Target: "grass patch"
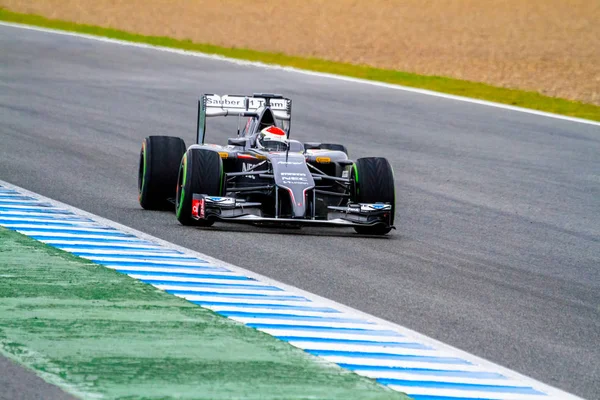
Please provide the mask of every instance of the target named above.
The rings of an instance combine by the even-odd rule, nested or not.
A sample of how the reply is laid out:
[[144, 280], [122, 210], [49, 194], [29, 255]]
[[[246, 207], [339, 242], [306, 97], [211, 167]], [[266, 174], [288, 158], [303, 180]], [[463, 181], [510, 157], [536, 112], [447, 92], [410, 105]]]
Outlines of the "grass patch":
[[600, 121], [600, 106], [558, 98], [550, 97], [534, 92], [496, 87], [487, 84], [436, 76], [427, 76], [366, 66], [335, 62], [313, 58], [296, 57], [280, 53], [263, 52], [247, 49], [227, 48], [206, 44], [195, 43], [189, 40], [180, 40], [167, 37], [146, 36], [114, 29], [50, 19], [40, 16], [12, 12], [4, 9], [0, 9], [0, 20], [82, 33], [128, 41], [200, 52], [233, 58], [291, 67], [320, 72], [329, 73], [429, 90], [490, 101], [585, 119]]
[[124, 275], [52, 247], [0, 226], [0, 353], [34, 370], [44, 379], [81, 398], [140, 399], [244, 399], [251, 400], [308, 399], [407, 400], [406, 396], [378, 384], [374, 381], [320, 360], [286, 343]]

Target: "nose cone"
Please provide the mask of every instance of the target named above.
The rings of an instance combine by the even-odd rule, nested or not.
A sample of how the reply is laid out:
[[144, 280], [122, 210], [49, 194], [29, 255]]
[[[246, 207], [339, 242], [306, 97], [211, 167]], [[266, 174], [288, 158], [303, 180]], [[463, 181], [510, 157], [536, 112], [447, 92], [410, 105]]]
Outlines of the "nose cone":
[[307, 208], [306, 205], [306, 192], [315, 186], [314, 181], [305, 161], [304, 155], [300, 154], [283, 154], [270, 156], [273, 169], [275, 184], [279, 187], [287, 190], [290, 196], [292, 207], [293, 218], [302, 218], [306, 217]]

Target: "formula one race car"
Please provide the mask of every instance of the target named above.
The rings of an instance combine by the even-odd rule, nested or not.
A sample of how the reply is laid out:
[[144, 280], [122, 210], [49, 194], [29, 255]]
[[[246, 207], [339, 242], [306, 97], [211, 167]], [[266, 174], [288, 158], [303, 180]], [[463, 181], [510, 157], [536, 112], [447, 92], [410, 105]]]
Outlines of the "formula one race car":
[[[268, 94], [255, 94], [251, 96], [204, 94], [198, 102], [197, 143], [187, 148], [182, 138], [166, 136], [151, 136], [144, 139], [141, 150], [138, 179], [139, 201], [143, 209], [175, 209], [177, 219], [182, 225], [210, 226], [216, 221], [295, 227], [306, 226], [325, 226], [352, 227], [360, 234], [384, 235], [394, 228], [395, 196], [393, 171], [387, 159], [378, 157], [359, 158], [355, 161], [350, 160], [345, 146], [339, 144], [305, 143], [290, 139], [291, 115], [291, 100], [280, 95]], [[229, 139], [227, 145], [205, 144], [206, 118], [217, 116], [238, 116], [238, 136]], [[244, 129], [240, 129], [240, 118], [247, 118]]]

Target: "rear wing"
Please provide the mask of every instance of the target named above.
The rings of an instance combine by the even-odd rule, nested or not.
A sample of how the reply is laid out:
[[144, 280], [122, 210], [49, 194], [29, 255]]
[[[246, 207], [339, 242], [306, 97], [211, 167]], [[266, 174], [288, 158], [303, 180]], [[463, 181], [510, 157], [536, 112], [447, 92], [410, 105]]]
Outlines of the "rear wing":
[[198, 102], [197, 131], [197, 143], [203, 145], [206, 131], [206, 118], [220, 116], [258, 117], [264, 108], [270, 108], [275, 118], [284, 121], [288, 121], [288, 134], [291, 121], [291, 110], [292, 100], [281, 95], [262, 93], [256, 93], [251, 96], [243, 95], [226, 95], [206, 94], [202, 95]]

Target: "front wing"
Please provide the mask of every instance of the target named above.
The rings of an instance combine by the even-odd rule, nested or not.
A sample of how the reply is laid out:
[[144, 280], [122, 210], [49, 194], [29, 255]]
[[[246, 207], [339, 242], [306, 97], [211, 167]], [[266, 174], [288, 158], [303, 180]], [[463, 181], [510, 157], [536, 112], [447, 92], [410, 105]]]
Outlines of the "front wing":
[[326, 219], [298, 218], [283, 218], [263, 217], [261, 203], [253, 203], [229, 197], [221, 197], [193, 194], [192, 207], [192, 218], [199, 220], [211, 220], [258, 225], [306, 226], [353, 227], [361, 226], [366, 227], [382, 226], [394, 228], [390, 223], [392, 219], [392, 205], [384, 203], [377, 203], [369, 204], [365, 203], [353, 204], [343, 207], [330, 206]]

